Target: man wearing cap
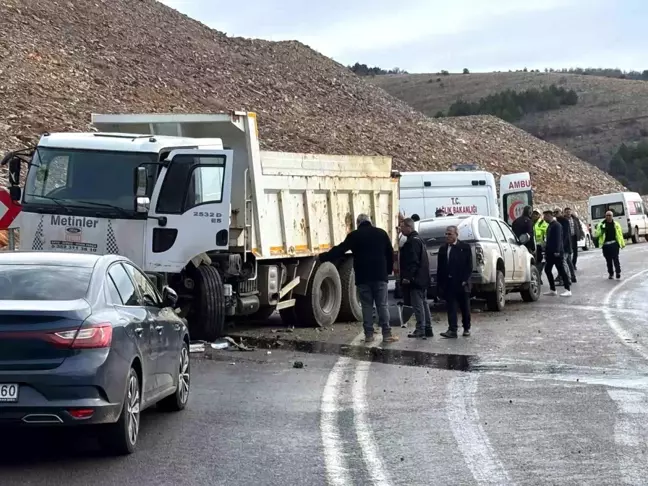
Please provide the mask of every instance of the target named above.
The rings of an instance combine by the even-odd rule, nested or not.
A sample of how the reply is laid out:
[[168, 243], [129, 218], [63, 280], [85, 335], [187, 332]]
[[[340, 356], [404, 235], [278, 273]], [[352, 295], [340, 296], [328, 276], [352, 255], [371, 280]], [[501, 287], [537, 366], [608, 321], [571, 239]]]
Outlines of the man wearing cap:
[[594, 237], [598, 239], [599, 247], [601, 247], [607, 264], [608, 278], [613, 280], [613, 272], [615, 272], [617, 280], [621, 278], [621, 271], [619, 257], [620, 249], [625, 247], [625, 240], [623, 235], [623, 231], [620, 224], [614, 220], [612, 211], [605, 212], [605, 219], [596, 226], [594, 232]]

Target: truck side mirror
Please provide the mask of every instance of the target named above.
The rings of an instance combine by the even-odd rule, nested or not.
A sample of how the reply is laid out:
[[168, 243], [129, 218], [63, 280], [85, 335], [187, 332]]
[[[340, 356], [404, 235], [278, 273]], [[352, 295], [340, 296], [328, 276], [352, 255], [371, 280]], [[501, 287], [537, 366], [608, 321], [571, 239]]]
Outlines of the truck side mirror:
[[8, 188], [11, 200], [15, 202], [20, 202], [22, 193], [21, 189], [18, 185], [14, 186], [13, 185]]
[[138, 166], [136, 169], [136, 197], [141, 198], [147, 196], [148, 175], [146, 168], [142, 166]]
[[18, 156], [13, 156], [8, 160], [9, 176], [9, 184], [12, 186], [18, 186], [20, 182], [20, 178], [22, 166], [22, 161]]
[[139, 213], [148, 213], [150, 206], [150, 199], [147, 197], [137, 197], [136, 200], [136, 212]]

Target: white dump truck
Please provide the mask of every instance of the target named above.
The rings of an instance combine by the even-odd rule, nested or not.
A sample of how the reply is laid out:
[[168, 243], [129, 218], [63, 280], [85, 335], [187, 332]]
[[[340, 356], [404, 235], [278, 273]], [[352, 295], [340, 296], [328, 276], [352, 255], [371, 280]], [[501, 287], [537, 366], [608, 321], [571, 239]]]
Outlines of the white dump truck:
[[[325, 326], [337, 321], [360, 319], [361, 311], [355, 287], [351, 254], [335, 263], [319, 263], [317, 255], [344, 240], [359, 213], [368, 213], [377, 225], [387, 230], [396, 246], [398, 213], [398, 173], [392, 170], [390, 157], [322, 155], [260, 151], [256, 115], [245, 111], [222, 114], [173, 114], [91, 115], [96, 132], [43, 134], [37, 146], [7, 154], [2, 162], [8, 166], [12, 199], [21, 201], [20, 249], [121, 254], [130, 258], [154, 278], [160, 286], [169, 284], [177, 293], [194, 339], [212, 340], [225, 333], [226, 323], [240, 316], [266, 317], [278, 309], [284, 321], [294, 325]], [[26, 160], [30, 166], [21, 191], [20, 170]]]

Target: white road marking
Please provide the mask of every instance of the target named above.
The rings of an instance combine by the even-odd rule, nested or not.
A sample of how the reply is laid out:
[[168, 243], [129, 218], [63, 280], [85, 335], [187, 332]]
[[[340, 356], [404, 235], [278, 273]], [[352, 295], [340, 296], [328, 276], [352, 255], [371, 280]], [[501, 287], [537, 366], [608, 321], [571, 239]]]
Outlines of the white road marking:
[[648, 466], [645, 461], [644, 450], [648, 444], [646, 442], [648, 415], [648, 406], [645, 393], [622, 390], [608, 390], [608, 394], [616, 403], [619, 410], [615, 426], [614, 437], [619, 450], [618, 455], [622, 477], [625, 484], [634, 485], [645, 484], [645, 479], [648, 474]]
[[320, 426], [324, 452], [328, 484], [332, 486], [345, 486], [351, 484], [345, 459], [337, 420], [339, 407], [339, 386], [346, 370], [350, 367], [351, 359], [344, 357], [338, 359], [330, 372], [322, 394]]
[[356, 366], [352, 393], [354, 416], [354, 421], [358, 442], [361, 448], [363, 458], [372, 481], [374, 485], [385, 486], [390, 486], [390, 481], [389, 475], [384, 466], [379, 454], [378, 447], [366, 415], [367, 406], [366, 393], [366, 385], [371, 362], [358, 361]]
[[595, 312], [600, 313], [607, 309], [607, 311], [617, 314], [625, 314], [644, 317], [647, 311], [640, 309], [614, 308], [591, 305], [572, 304], [558, 303], [538, 302], [534, 303], [534, 307], [544, 307], [554, 309], [582, 311]]
[[603, 303], [603, 313], [607, 324], [619, 338], [622, 343], [631, 349], [637, 354], [645, 359], [648, 359], [648, 350], [642, 345], [636, 341], [631, 333], [624, 329], [614, 315], [614, 309], [610, 309], [614, 297], [619, 290], [624, 286], [638, 278], [648, 274], [648, 269], [637, 273], [627, 278], [619, 283], [607, 293]]
[[484, 430], [476, 407], [475, 398], [479, 374], [471, 373], [452, 379], [448, 385], [447, 405], [446, 409], [450, 426], [461, 453], [476, 482], [481, 485], [506, 485], [513, 484], [508, 475], [503, 465], [499, 460]]

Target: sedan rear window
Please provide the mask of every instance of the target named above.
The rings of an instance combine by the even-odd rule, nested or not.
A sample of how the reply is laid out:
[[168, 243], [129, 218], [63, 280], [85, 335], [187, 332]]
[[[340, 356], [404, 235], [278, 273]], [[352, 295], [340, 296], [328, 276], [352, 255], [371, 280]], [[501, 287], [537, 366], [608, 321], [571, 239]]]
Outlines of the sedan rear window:
[[67, 266], [47, 265], [0, 265], [0, 300], [53, 300], [57, 301], [83, 299], [86, 294], [91, 280], [92, 268]]

